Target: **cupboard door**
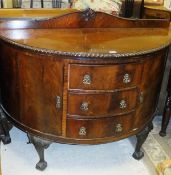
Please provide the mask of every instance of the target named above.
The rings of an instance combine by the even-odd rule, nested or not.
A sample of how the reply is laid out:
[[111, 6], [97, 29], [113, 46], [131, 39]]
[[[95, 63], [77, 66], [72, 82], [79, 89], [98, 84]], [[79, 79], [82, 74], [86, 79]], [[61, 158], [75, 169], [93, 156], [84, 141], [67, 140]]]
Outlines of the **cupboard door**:
[[[25, 126], [29, 128], [29, 130], [33, 130], [44, 133], [55, 135], [61, 135], [62, 129], [62, 106], [63, 84], [63, 65], [62, 61], [50, 57], [40, 56], [19, 52], [15, 54], [8, 54], [8, 59], [15, 63], [10, 68], [12, 69], [3, 69], [2, 72], [4, 77], [6, 77], [6, 81], [5, 85], [2, 90], [4, 93], [3, 97], [4, 101], [3, 105], [9, 113], [16, 121]], [[14, 79], [10, 77], [8, 79], [9, 71], [16, 73], [13, 75]], [[13, 99], [17, 99], [17, 103], [10, 103]], [[14, 112], [17, 108], [19, 111], [16, 116]], [[4, 62], [2, 57], [1, 63], [2, 68]], [[13, 68], [16, 71], [12, 71]], [[16, 91], [18, 93], [12, 93]]]

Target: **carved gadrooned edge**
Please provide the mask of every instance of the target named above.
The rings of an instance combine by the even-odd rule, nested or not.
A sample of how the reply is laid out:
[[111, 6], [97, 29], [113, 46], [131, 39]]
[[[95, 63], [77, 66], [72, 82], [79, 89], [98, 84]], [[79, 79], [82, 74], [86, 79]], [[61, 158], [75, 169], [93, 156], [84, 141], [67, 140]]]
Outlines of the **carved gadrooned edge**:
[[1, 41], [2, 41], [11, 45], [12, 45], [17, 48], [24, 49], [28, 50], [35, 53], [42, 54], [56, 55], [61, 56], [66, 56], [78, 58], [82, 57], [83, 58], [100, 58], [104, 59], [107, 58], [114, 58], [131, 57], [136, 56], [145, 55], [159, 51], [169, 46], [170, 44], [170, 42], [167, 42], [159, 47], [154, 48], [152, 49], [141, 51], [136, 52], [122, 53], [99, 53], [91, 52], [93, 53], [81, 52], [70, 52], [54, 50], [49, 49], [41, 48], [34, 47], [19, 43], [18, 43], [14, 41], [9, 39], [2, 36], [0, 36]]

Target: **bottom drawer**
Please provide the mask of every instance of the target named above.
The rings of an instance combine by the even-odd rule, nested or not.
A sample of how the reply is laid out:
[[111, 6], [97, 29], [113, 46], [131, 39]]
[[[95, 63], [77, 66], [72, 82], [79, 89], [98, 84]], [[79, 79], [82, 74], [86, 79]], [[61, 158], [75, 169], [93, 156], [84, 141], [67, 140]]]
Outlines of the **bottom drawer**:
[[67, 137], [71, 138], [86, 139], [101, 138], [113, 136], [118, 136], [123, 135], [130, 131], [134, 128], [134, 114], [130, 114], [128, 115], [120, 116], [107, 118], [93, 119], [79, 119], [67, 118]]

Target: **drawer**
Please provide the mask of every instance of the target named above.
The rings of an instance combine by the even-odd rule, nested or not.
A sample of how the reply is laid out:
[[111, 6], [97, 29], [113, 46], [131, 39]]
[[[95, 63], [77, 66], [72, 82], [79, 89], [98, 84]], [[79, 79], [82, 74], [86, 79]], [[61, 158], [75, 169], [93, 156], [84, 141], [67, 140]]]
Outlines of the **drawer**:
[[142, 69], [142, 65], [140, 64], [130, 64], [110, 65], [87, 65], [71, 64], [69, 67], [69, 89], [75, 89], [96, 90], [110, 90], [135, 86], [141, 82]]
[[135, 110], [137, 104], [138, 98], [138, 92], [137, 88], [134, 88], [134, 89], [109, 93], [111, 92], [101, 93], [94, 93], [90, 94], [82, 93], [71, 93], [71, 91], [68, 95], [68, 113], [69, 115], [86, 116], [93, 116], [102, 117], [116, 115], [127, 113], [133, 110]]
[[90, 119], [79, 119], [67, 118], [67, 137], [71, 138], [86, 139], [102, 138], [114, 136], [120, 136], [126, 134], [132, 130], [133, 130], [134, 124], [134, 113], [131, 114], [122, 116], [108, 118]]

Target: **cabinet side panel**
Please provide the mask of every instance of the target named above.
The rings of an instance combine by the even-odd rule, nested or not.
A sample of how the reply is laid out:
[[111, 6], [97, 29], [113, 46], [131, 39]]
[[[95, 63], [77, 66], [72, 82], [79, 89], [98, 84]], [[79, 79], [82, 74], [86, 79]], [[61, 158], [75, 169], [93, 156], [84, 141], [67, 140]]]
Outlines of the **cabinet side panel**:
[[145, 61], [144, 64], [142, 80], [140, 87], [140, 90], [142, 94], [143, 99], [143, 103], [141, 104], [140, 105], [138, 109], [137, 108], [136, 122], [138, 126], [142, 126], [143, 125], [152, 118], [154, 113], [155, 113], [158, 101], [158, 99], [160, 91], [162, 79], [165, 65], [166, 57], [166, 49], [162, 51], [161, 51]]
[[14, 49], [10, 47], [0, 44], [0, 78], [1, 96], [1, 101], [7, 112], [13, 116], [15, 116], [15, 117], [17, 121], [20, 117], [20, 94], [19, 83], [18, 70], [18, 66], [17, 51]]

